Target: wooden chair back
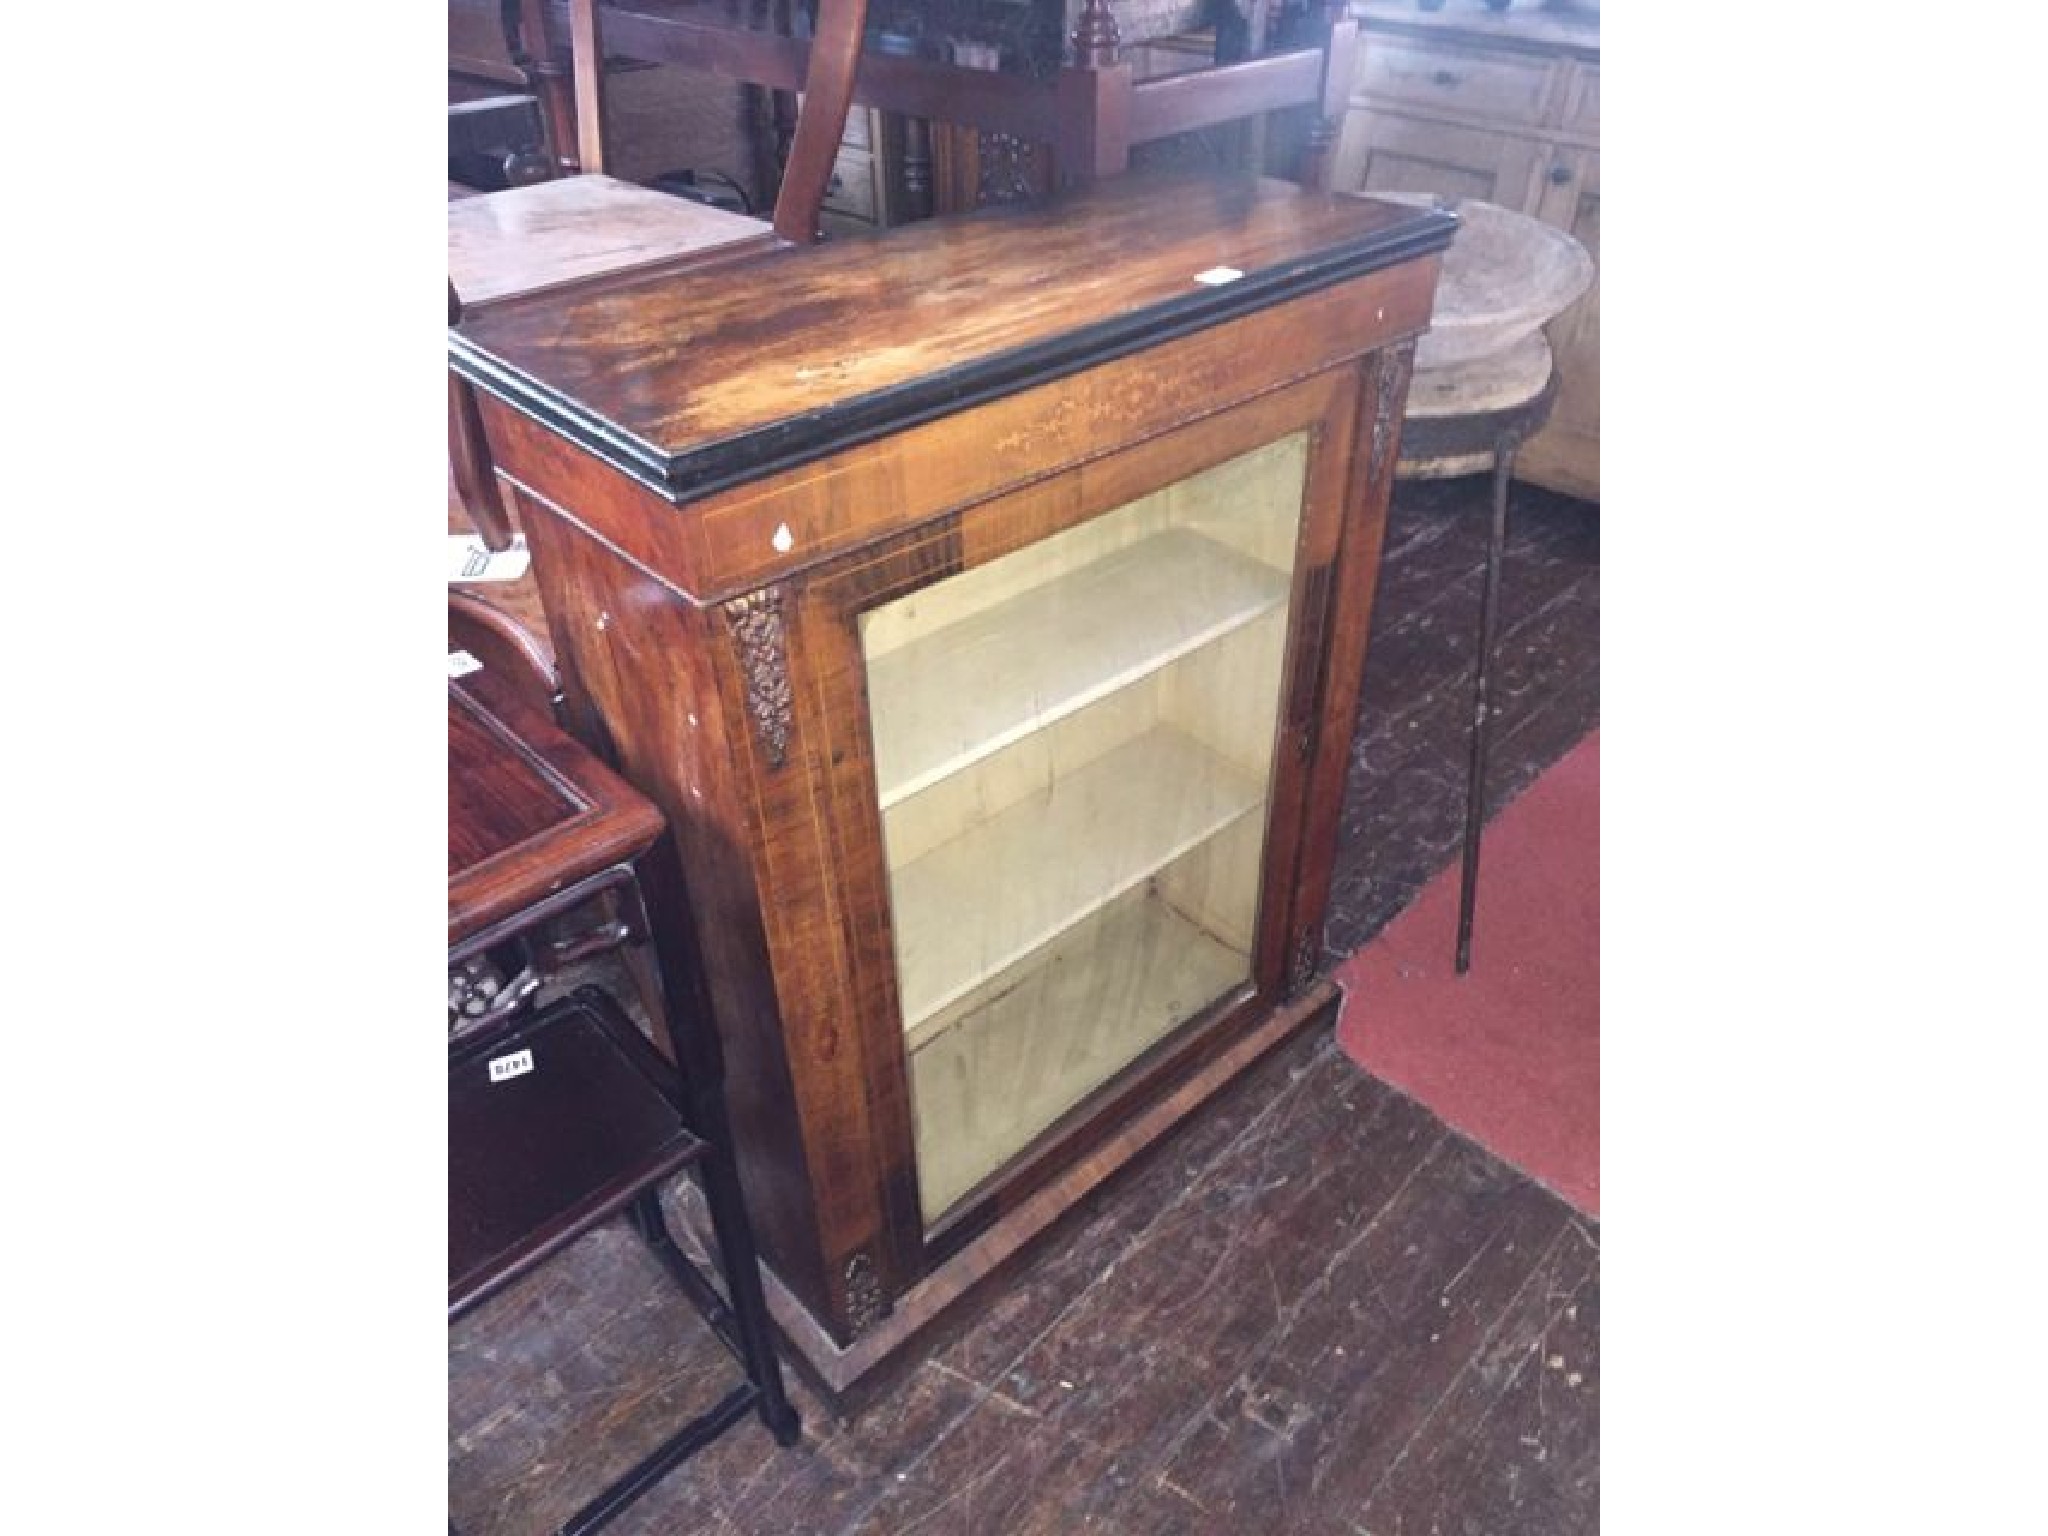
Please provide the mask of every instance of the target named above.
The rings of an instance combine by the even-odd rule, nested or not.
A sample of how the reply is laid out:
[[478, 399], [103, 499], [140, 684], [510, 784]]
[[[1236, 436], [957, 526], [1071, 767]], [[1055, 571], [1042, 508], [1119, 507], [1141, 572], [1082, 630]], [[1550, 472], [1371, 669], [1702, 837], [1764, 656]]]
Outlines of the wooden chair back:
[[[938, 142], [970, 145], [982, 134], [1028, 146], [1043, 187], [1116, 175], [1128, 167], [1133, 146], [1278, 113], [1307, 115], [1311, 124], [1294, 169], [1297, 181], [1327, 191], [1331, 158], [1353, 83], [1358, 28], [1346, 0], [1305, 0], [1277, 15], [1271, 0], [1255, 6], [1253, 17], [1234, 29], [1221, 28], [1208, 66], [1155, 75], [1136, 67], [1105, 0], [1084, 0], [1066, 61], [1048, 78], [881, 53], [864, 57], [854, 79], [863, 11], [821, 0], [815, 41], [762, 30], [728, 14], [729, 8], [690, 0], [568, 0], [579, 29], [573, 47], [579, 78], [579, 128], [598, 119], [599, 56], [605, 51], [646, 62], [675, 64], [776, 91], [805, 93], [804, 118], [812, 113], [812, 93], [829, 92], [813, 125], [800, 120], [775, 225], [784, 238], [802, 239], [806, 224], [800, 213], [816, 177], [828, 182], [848, 103], [928, 120]], [[980, 177], [935, 166], [936, 212], [957, 212], [974, 205]], [[602, 125], [591, 152], [603, 163]], [[842, 79], [849, 94], [843, 103], [835, 95]]]
[[[788, 246], [808, 245], [820, 238], [820, 214], [852, 99], [868, 0], [819, 0], [819, 19], [803, 80], [803, 102], [772, 219], [773, 237]], [[511, 544], [516, 528], [496, 481], [472, 387], [452, 374], [447, 382], [451, 471], [457, 499], [487, 547], [502, 550]], [[602, 80], [604, 51], [598, 0], [569, 0], [577, 145], [583, 173], [602, 176], [606, 160]], [[522, 49], [508, 26], [516, 59], [544, 54], [544, 45], [535, 44], [541, 24], [539, 0], [520, 0], [520, 20], [530, 32]], [[693, 265], [720, 260], [719, 246], [687, 251]], [[449, 280], [449, 325], [459, 322], [463, 299]], [[750, 240], [730, 246], [733, 255], [757, 251], [760, 243]], [[703, 209], [704, 218], [739, 224], [732, 216]], [[537, 90], [554, 77], [532, 70]]]
[[[818, 0], [817, 21], [802, 85], [802, 104], [771, 219], [776, 236], [789, 244], [808, 245], [820, 239], [820, 214], [851, 106], [867, 11], [867, 0]], [[578, 157], [585, 173], [603, 173], [606, 161], [602, 82], [605, 51], [600, 0], [569, 0], [572, 72], [574, 77]]]

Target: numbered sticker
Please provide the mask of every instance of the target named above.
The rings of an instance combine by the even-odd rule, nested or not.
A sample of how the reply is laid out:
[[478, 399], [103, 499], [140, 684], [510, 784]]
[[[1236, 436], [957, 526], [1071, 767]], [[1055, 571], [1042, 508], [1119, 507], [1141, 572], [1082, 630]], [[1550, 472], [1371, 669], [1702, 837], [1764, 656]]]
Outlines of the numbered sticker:
[[482, 663], [465, 650], [458, 649], [448, 653], [448, 675], [451, 679], [466, 676], [482, 669]]
[[533, 1068], [532, 1050], [528, 1048], [503, 1056], [491, 1059], [488, 1063], [489, 1080], [494, 1083], [503, 1082], [531, 1072]]

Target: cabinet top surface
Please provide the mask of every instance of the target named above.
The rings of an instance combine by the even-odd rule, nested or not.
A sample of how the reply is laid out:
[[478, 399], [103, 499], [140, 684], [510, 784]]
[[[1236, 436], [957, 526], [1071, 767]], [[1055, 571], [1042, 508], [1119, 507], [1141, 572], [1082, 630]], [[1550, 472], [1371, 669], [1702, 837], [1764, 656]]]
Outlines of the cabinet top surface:
[[1254, 178], [1126, 175], [1058, 199], [908, 225], [881, 235], [747, 257], [706, 270], [623, 278], [500, 303], [449, 332], [455, 370], [616, 466], [678, 499], [816, 457], [1447, 246], [1456, 222], [1441, 213]]

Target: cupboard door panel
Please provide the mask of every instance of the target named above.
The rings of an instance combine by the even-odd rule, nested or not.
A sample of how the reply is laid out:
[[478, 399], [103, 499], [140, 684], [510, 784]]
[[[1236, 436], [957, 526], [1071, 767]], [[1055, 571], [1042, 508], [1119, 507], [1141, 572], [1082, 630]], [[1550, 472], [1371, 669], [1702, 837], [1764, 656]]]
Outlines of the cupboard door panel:
[[1376, 35], [1359, 50], [1355, 82], [1358, 93], [1427, 112], [1492, 119], [1515, 125], [1535, 126], [1543, 120], [1558, 65], [1545, 59]]
[[1299, 429], [1273, 444], [1168, 484], [1035, 544], [859, 616], [890, 894], [901, 1023], [909, 1058], [921, 1203], [928, 1224], [1160, 1040], [1232, 992], [1250, 987], [1264, 841], [1243, 828], [1267, 826], [1282, 702], [1286, 620], [1307, 484], [1308, 432]]
[[1597, 141], [1599, 131], [1599, 65], [1581, 62], [1574, 65], [1563, 117], [1562, 126], [1567, 133], [1582, 134]]
[[1456, 199], [1478, 199], [1523, 212], [1533, 207], [1532, 190], [1539, 149], [1536, 141], [1513, 134], [1443, 124], [1355, 106], [1347, 116], [1333, 172], [1334, 185], [1351, 191], [1425, 193]]
[[795, 600], [816, 689], [796, 701], [823, 731], [820, 788], [828, 804], [864, 1058], [894, 1051], [882, 1166], [891, 1169], [889, 1206], [923, 1234], [891, 1267], [907, 1274], [1114, 1130], [1119, 1104], [1138, 1101], [1282, 997], [1306, 798], [1306, 720], [1319, 710], [1330, 573], [1341, 537], [1358, 375], [1346, 367], [1325, 372], [946, 518], [820, 571]]

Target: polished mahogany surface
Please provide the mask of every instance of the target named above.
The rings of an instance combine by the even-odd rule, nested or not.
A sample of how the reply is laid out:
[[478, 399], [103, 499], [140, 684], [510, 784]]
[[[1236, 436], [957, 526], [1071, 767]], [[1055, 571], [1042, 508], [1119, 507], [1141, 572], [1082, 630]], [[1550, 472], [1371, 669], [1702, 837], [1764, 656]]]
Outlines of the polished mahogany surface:
[[631, 277], [500, 304], [451, 331], [451, 358], [457, 370], [635, 477], [684, 493], [775, 462], [812, 456], [966, 406], [1445, 247], [1456, 227], [1449, 215], [1245, 176], [1132, 176], [1049, 200], [905, 226], [877, 241], [851, 239], [773, 259], [742, 258], [710, 272]]
[[582, 879], [639, 854], [658, 836], [664, 826], [657, 810], [564, 733], [512, 685], [485, 669], [449, 682], [449, 944], [456, 944], [506, 916]]

